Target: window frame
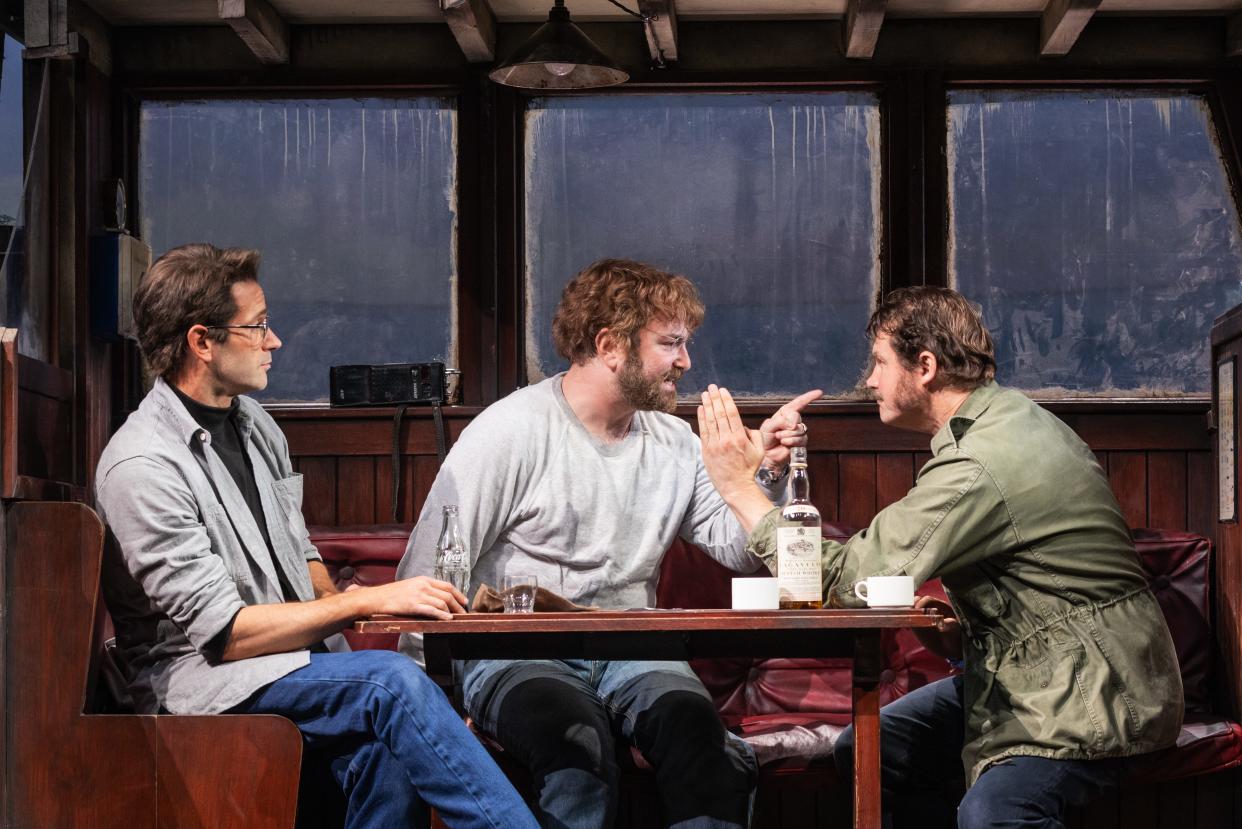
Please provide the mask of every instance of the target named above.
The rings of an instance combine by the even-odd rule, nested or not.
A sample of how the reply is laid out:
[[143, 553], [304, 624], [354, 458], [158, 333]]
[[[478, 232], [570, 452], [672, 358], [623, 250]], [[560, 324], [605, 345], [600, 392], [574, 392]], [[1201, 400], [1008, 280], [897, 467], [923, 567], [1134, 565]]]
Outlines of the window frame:
[[[1222, 62], [1188, 61], [1126, 68], [1073, 65], [1072, 59], [1054, 65], [1018, 59], [951, 67], [917, 62], [908, 65], [850, 63], [823, 69], [741, 71], [734, 67], [689, 73], [671, 69], [656, 83], [640, 81], [592, 94], [742, 91], [787, 92], [871, 88], [879, 90], [881, 125], [881, 205], [880, 280], [883, 292], [909, 284], [945, 284], [947, 271], [947, 172], [944, 160], [947, 89], [954, 86], [1032, 88], [1171, 86], [1205, 91], [1235, 195], [1242, 193], [1242, 90], [1237, 69]], [[127, 186], [135, 193], [137, 101], [144, 98], [201, 99], [209, 97], [316, 97], [354, 95], [448, 94], [457, 97], [459, 124], [458, 159], [458, 270], [459, 360], [463, 373], [465, 415], [523, 386], [524, 341], [522, 297], [523, 129], [524, 98], [540, 96], [490, 83], [484, 66], [460, 72], [423, 74], [430, 82], [375, 83], [373, 73], [340, 73], [329, 83], [320, 72], [297, 73], [278, 84], [251, 85], [228, 74], [141, 73], [121, 89], [125, 113], [116, 145], [125, 158]], [[1206, 398], [1177, 401], [1110, 399], [1043, 401], [1054, 410], [1087, 411], [1118, 402], [1163, 411], [1170, 407], [1204, 409]], [[875, 404], [824, 400], [813, 405], [826, 411], [872, 413]], [[770, 405], [742, 403], [743, 411], [760, 412]]]
[[[1242, 94], [1234, 93], [1232, 102], [1227, 91], [1231, 86], [1222, 75], [1211, 77], [1189, 72], [1185, 77], [1144, 72], [1131, 74], [1080, 72], [1061, 78], [1016, 71], [1011, 75], [966, 73], [945, 75], [939, 94], [941, 106], [936, 122], [940, 127], [937, 143], [928, 145], [939, 160], [938, 173], [942, 186], [940, 197], [929, 212], [928, 225], [937, 228], [936, 237], [944, 241], [936, 281], [926, 283], [949, 287], [950, 182], [947, 158], [949, 93], [960, 90], [980, 91], [989, 89], [1020, 92], [1066, 92], [1153, 91], [1199, 95], [1206, 103], [1211, 126], [1215, 131], [1230, 193], [1242, 217], [1242, 171], [1236, 138], [1242, 125]], [[1085, 411], [1093, 409], [1095, 404], [1148, 404], [1159, 407], [1183, 404], [1201, 409], [1212, 398], [1209, 392], [1156, 398], [1121, 395], [1086, 397], [1041, 397], [1040, 403], [1060, 412], [1062, 407]]]
[[[453, 256], [456, 267], [456, 289], [450, 301], [457, 325], [457, 367], [463, 370], [463, 379], [474, 375], [476, 387], [478, 372], [466, 369], [467, 365], [477, 365], [487, 346], [480, 341], [478, 297], [485, 294], [479, 289], [484, 277], [476, 263], [474, 246], [462, 240], [475, 237], [471, 231], [480, 225], [481, 213], [479, 199], [467, 199], [462, 196], [478, 188], [477, 174], [463, 166], [463, 159], [479, 154], [478, 107], [465, 112], [467, 97], [462, 86], [446, 84], [419, 84], [414, 85], [259, 87], [222, 88], [218, 87], [186, 87], [173, 90], [161, 87], [131, 87], [124, 91], [124, 117], [126, 168], [123, 177], [126, 188], [131, 230], [140, 227], [142, 212], [140, 193], [141, 155], [141, 116], [143, 105], [149, 102], [186, 103], [200, 101], [298, 101], [371, 98], [400, 100], [421, 97], [445, 98], [452, 101], [456, 112], [456, 223]], [[263, 402], [268, 411], [312, 411], [330, 408], [326, 401]], [[145, 389], [126, 389], [130, 409], [135, 408]], [[463, 389], [467, 402], [473, 402], [472, 385], [464, 382]], [[140, 360], [136, 347], [130, 345], [135, 368]], [[152, 250], [153, 258], [163, 252]]]
[[[827, 82], [752, 83], [634, 84], [603, 89], [556, 93], [545, 91], [507, 90], [513, 126], [511, 146], [514, 189], [512, 211], [498, 215], [498, 227], [512, 227], [512, 233], [505, 233], [509, 283], [504, 299], [505, 317], [503, 325], [506, 335], [502, 341], [510, 345], [511, 360], [507, 360], [500, 377], [501, 383], [512, 383], [510, 389], [528, 385], [526, 342], [528, 310], [525, 306], [525, 170], [526, 114], [531, 100], [538, 98], [598, 98], [641, 95], [744, 94], [775, 94], [861, 92], [873, 92], [878, 100], [880, 145], [879, 158], [880, 215], [876, 230], [879, 235], [878, 282], [881, 294], [889, 290], [892, 255], [890, 244], [893, 237], [890, 216], [893, 159], [889, 150], [890, 121], [886, 78]], [[739, 406], [770, 408], [772, 398], [739, 397]], [[693, 403], [679, 401], [678, 413], [693, 413]], [[858, 403], [857, 399], [840, 399], [833, 402], [849, 405]]]

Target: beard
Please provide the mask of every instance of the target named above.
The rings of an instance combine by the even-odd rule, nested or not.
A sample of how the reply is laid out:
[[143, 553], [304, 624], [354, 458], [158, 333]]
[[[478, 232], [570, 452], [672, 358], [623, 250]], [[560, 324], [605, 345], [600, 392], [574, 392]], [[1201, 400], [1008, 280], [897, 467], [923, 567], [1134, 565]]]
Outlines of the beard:
[[883, 404], [887, 403], [888, 407], [892, 413], [885, 422], [895, 425], [907, 420], [910, 415], [918, 413], [922, 408], [922, 403], [916, 382], [910, 376], [902, 376], [898, 380], [891, 394], [887, 397], [881, 397], [877, 394], [871, 395], [882, 404], [882, 418], [883, 416]]
[[670, 381], [675, 384], [685, 371], [675, 367], [663, 374], [655, 377], [649, 377], [645, 374], [640, 360], [632, 352], [619, 375], [620, 388], [623, 400], [629, 405], [640, 411], [659, 411], [669, 413], [675, 412], [677, 400], [676, 390], [665, 391], [662, 386], [663, 382]]

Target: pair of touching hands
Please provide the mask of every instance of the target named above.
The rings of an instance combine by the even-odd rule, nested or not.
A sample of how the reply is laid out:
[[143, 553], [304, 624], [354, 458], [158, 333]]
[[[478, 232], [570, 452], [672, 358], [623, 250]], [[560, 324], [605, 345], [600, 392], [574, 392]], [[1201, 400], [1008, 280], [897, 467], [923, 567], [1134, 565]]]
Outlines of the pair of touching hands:
[[723, 498], [736, 510], [735, 500], [760, 492], [753, 478], [761, 465], [778, 474], [788, 465], [792, 448], [807, 445], [807, 428], [801, 417], [802, 409], [823, 395], [822, 390], [810, 390], [784, 404], [756, 430], [745, 427], [735, 402], [728, 390], [711, 384], [703, 394], [697, 413], [699, 432], [706, 471]]

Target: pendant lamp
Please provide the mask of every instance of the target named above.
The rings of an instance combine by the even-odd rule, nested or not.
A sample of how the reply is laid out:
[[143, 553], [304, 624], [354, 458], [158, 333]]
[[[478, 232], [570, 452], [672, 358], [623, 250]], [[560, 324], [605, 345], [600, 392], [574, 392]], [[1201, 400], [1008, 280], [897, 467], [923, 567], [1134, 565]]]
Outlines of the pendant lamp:
[[526, 89], [580, 89], [604, 87], [624, 83], [630, 77], [606, 55], [572, 22], [563, 0], [555, 0], [555, 5], [550, 9], [548, 21], [523, 43], [499, 66], [488, 75], [497, 84]]

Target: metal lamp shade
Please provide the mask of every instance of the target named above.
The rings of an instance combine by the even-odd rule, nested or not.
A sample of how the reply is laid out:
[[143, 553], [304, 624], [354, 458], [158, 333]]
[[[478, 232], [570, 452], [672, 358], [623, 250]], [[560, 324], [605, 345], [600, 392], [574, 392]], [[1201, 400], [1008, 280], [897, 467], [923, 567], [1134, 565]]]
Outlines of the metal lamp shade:
[[570, 20], [568, 11], [559, 1], [549, 12], [549, 20], [524, 42], [498, 67], [488, 76], [498, 84], [527, 89], [577, 89], [603, 87], [621, 84], [628, 80], [628, 74], [614, 63]]

